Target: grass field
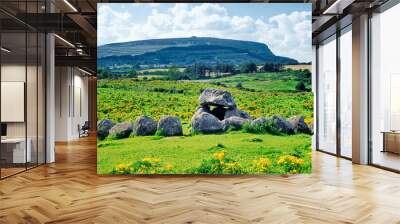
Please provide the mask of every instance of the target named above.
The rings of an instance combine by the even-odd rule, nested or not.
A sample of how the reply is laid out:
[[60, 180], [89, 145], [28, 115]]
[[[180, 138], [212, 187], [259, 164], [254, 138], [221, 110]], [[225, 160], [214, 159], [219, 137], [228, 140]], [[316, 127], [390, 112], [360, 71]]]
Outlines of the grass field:
[[[240, 82], [244, 88], [253, 89], [258, 91], [275, 92], [296, 92], [295, 86], [298, 82], [295, 78], [292, 73], [288, 72], [283, 72], [281, 73], [265, 73], [245, 74], [241, 74], [233, 76], [209, 80], [213, 83], [221, 82], [225, 83], [229, 87], [235, 87]], [[311, 88], [310, 83], [305, 86]]]
[[[172, 115], [180, 117], [184, 130], [184, 137], [169, 137], [165, 138], [160, 136], [134, 137], [118, 140], [107, 139], [98, 143], [98, 173], [102, 174], [115, 173], [121, 174], [128, 173], [183, 173], [187, 174], [204, 173], [219, 173], [232, 174], [255, 173], [311, 173], [311, 156], [310, 151], [311, 136], [307, 135], [276, 136], [267, 134], [252, 134], [239, 131], [216, 135], [189, 135], [189, 124], [198, 104], [199, 95], [204, 89], [209, 87], [227, 90], [232, 93], [238, 107], [247, 112], [254, 118], [277, 115], [287, 118], [297, 115], [305, 115], [307, 123], [311, 123], [313, 115], [313, 96], [311, 92], [298, 92], [295, 88], [298, 82], [295, 75], [289, 71], [280, 73], [266, 73], [244, 74], [208, 80], [185, 80], [179, 81], [161, 80], [156, 77], [144, 81], [143, 78], [133, 79], [98, 80], [98, 119], [110, 119], [115, 122], [132, 121], [138, 116], [147, 115], [157, 120], [164, 115]], [[242, 87], [238, 88], [238, 82]]]
[[[156, 80], [149, 81], [132, 79], [104, 80], [98, 80], [98, 119], [110, 119], [118, 122], [129, 120], [134, 120], [137, 116], [146, 115], [158, 119], [163, 115], [174, 115], [180, 117], [183, 124], [188, 124], [198, 104], [198, 98], [202, 90], [208, 87], [223, 89], [230, 91], [232, 93], [238, 107], [248, 112], [251, 116], [256, 117], [276, 115], [280, 115], [284, 117], [289, 117], [297, 115], [304, 115], [309, 122], [311, 122], [313, 110], [313, 95], [309, 92], [295, 92], [294, 87], [297, 83], [294, 78], [288, 75], [280, 77], [275, 73], [263, 73], [259, 74], [236, 75], [232, 77], [202, 81], [178, 81]], [[254, 92], [234, 88], [239, 81], [244, 87], [257, 90], [258, 91]], [[217, 86], [216, 82], [226, 82], [227, 87]], [[157, 89], [171, 90], [171, 92], [159, 92]], [[175, 90], [182, 90], [182, 93], [173, 92]]]
[[164, 165], [173, 165], [173, 171], [170, 173], [194, 173], [189, 168], [198, 167], [202, 161], [213, 157], [214, 153], [221, 151], [226, 151], [227, 156], [233, 159], [242, 165], [245, 173], [256, 173], [251, 169], [254, 160], [261, 158], [267, 158], [273, 161], [267, 173], [287, 173], [283, 167], [276, 164], [279, 157], [283, 155], [290, 155], [296, 153], [295, 149], [300, 152], [300, 156], [305, 162], [302, 172], [311, 173], [310, 136], [306, 135], [280, 136], [276, 136], [265, 134], [253, 134], [237, 132], [215, 135], [201, 135], [163, 138], [151, 136], [143, 137], [136, 137], [119, 140], [109, 140], [103, 141], [98, 144], [98, 174], [105, 174], [109, 173], [119, 164], [127, 164], [147, 158], [159, 158]]

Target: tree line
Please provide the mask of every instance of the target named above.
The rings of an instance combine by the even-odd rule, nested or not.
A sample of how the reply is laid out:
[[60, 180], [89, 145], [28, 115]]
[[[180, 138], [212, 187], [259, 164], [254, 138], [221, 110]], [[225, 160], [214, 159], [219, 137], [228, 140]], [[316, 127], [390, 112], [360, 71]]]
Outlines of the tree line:
[[[213, 75], [216, 77], [232, 75], [243, 73], [272, 72], [281, 72], [285, 70], [282, 64], [267, 62], [260, 66], [253, 62], [249, 62], [238, 66], [231, 64], [218, 64], [214, 65], [200, 64], [194, 64], [187, 67], [182, 71], [175, 67], [171, 67], [166, 70], [162, 70], [149, 72], [143, 72], [144, 75], [152, 75], [162, 77], [167, 80], [191, 80], [206, 79]], [[97, 70], [99, 79], [135, 78], [140, 74], [133, 68], [127, 71], [113, 71], [107, 68], [100, 68]], [[296, 75], [298, 83], [296, 86], [296, 91], [310, 91], [305, 85], [311, 83], [311, 72], [306, 69], [294, 71]]]

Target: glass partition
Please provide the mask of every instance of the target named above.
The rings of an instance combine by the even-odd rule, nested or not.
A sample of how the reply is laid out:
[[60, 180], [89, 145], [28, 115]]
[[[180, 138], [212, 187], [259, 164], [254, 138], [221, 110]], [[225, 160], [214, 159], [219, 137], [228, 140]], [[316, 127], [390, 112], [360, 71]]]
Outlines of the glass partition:
[[370, 103], [371, 113], [371, 135], [372, 145], [371, 162], [376, 165], [396, 170], [400, 170], [400, 105], [399, 101], [400, 91], [400, 70], [398, 56], [400, 49], [400, 34], [396, 28], [400, 19], [400, 6], [399, 4], [382, 13], [374, 15], [371, 19], [372, 38], [371, 63], [372, 68], [371, 75], [371, 99]]
[[2, 178], [26, 170], [26, 162], [30, 162], [31, 154], [31, 150], [26, 150], [28, 145], [26, 139], [27, 128], [26, 121], [26, 91], [27, 87], [26, 83], [27, 73], [26, 58], [27, 60], [26, 36], [26, 32], [16, 32], [4, 33], [1, 34], [1, 45], [2, 49], [1, 64], [1, 119], [2, 131], [1, 142]]
[[352, 158], [352, 38], [351, 25], [341, 31], [340, 42], [340, 102], [340, 151], [341, 155], [348, 158]]
[[[37, 165], [45, 163], [45, 61], [46, 57], [45, 46], [46, 42], [45, 35], [39, 31], [20, 21], [7, 14], [0, 12], [0, 80], [1, 83], [0, 88], [1, 92], [0, 103], [1, 138], [0, 151], [0, 177], [1, 179], [37, 166]], [[19, 14], [25, 12], [34, 13], [43, 11], [43, 1], [39, 1], [29, 2], [27, 6], [25, 1], [21, 1], [16, 4], [1, 1], [0, 7], [5, 6], [16, 9]]]
[[318, 122], [318, 149], [331, 153], [336, 153], [336, 83], [336, 36], [333, 36], [319, 45], [318, 52]]

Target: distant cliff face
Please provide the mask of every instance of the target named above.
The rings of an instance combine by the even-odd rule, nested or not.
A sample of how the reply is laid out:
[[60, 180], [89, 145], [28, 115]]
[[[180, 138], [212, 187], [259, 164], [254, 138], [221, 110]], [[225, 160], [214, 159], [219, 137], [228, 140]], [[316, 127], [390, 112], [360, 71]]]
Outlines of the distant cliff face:
[[298, 62], [293, 59], [274, 55], [268, 47], [268, 46], [262, 43], [248, 41], [244, 41], [203, 37], [193, 37], [189, 38], [158, 39], [127, 42], [123, 43], [117, 43], [105, 45], [98, 48], [98, 66], [103, 67], [113, 65], [131, 64], [148, 65], [168, 65], [185, 66], [197, 63], [210, 64], [226, 63], [231, 64], [241, 64], [247, 62], [253, 62], [260, 63], [271, 62], [285, 64], [297, 64]]

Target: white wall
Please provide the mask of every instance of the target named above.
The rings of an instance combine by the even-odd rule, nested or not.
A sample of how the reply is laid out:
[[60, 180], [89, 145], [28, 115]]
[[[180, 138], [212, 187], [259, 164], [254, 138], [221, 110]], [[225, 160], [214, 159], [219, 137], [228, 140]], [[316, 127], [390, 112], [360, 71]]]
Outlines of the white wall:
[[79, 138], [78, 125], [83, 125], [85, 121], [88, 121], [88, 78], [76, 68], [70, 67], [56, 67], [56, 79], [55, 86], [56, 84], [55, 99], [55, 128], [56, 126], [55, 137], [55, 141], [70, 141]]
[[316, 69], [317, 57], [317, 49], [315, 45], [313, 45], [312, 48], [312, 91], [314, 95], [313, 98], [313, 104], [314, 102], [313, 110], [314, 116], [313, 121], [313, 125], [314, 131], [313, 129], [312, 144], [312, 149], [315, 150], [316, 150], [316, 129], [317, 125], [316, 120], [317, 122], [316, 103], [316, 90], [317, 86], [316, 77], [317, 73]]
[[[1, 67], [1, 81], [7, 82], [8, 81], [12, 81], [25, 82], [26, 68], [25, 64], [3, 64]], [[25, 122], [7, 122], [7, 137], [25, 137]], [[7, 110], [7, 108], [0, 108], [3, 110]]]

